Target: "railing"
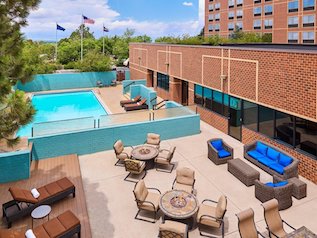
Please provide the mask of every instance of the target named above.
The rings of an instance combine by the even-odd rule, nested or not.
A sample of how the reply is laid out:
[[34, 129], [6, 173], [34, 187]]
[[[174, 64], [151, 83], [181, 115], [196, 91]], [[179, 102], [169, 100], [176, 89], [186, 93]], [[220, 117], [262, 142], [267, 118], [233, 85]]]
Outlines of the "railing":
[[154, 121], [171, 118], [180, 117], [186, 116], [193, 115], [197, 114], [196, 105], [191, 105], [193, 106], [185, 106], [169, 108], [158, 109], [153, 111], [153, 116], [152, 120], [156, 120]]
[[130, 83], [125, 86], [124, 85], [124, 90], [125, 92], [126, 88], [130, 87], [133, 83], [134, 84], [136, 83], [134, 81]]
[[166, 103], [165, 102], [170, 100], [167, 99], [166, 100], [162, 100], [162, 101], [154, 105], [153, 106], [153, 110], [157, 110], [163, 107], [164, 106], [166, 105], [162, 103]]

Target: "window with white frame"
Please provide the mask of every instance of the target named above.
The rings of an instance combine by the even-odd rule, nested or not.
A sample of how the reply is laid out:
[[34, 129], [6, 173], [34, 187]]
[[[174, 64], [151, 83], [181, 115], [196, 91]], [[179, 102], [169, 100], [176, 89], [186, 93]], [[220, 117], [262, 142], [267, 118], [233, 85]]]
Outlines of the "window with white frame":
[[220, 13], [218, 13], [214, 15], [214, 17], [215, 21], [219, 21], [220, 19]]
[[238, 19], [242, 18], [243, 16], [243, 10], [237, 10], [236, 15]]
[[208, 30], [211, 31], [213, 31], [213, 25], [209, 24], [208, 26]]
[[303, 10], [314, 10], [315, 8], [315, 0], [303, 0]]
[[236, 24], [239, 29], [242, 30], [243, 28], [243, 23], [240, 21], [239, 20]]
[[290, 16], [292, 17], [288, 17], [288, 27], [298, 27], [298, 16]]
[[228, 0], [228, 4], [229, 8], [230, 8], [234, 7], [235, 1], [233, 0]]
[[303, 39], [303, 43], [314, 43], [315, 36], [315, 32], [303, 32], [302, 35]]
[[311, 27], [315, 25], [315, 15], [304, 15], [302, 19], [303, 21], [303, 27]]
[[243, 0], [236, 0], [236, 3], [238, 7], [243, 5]]
[[264, 28], [267, 29], [272, 29], [273, 27], [273, 19], [265, 19], [264, 22]]
[[213, 4], [209, 4], [209, 11], [213, 11], [214, 7], [214, 5]]
[[253, 28], [256, 29], [261, 29], [261, 20], [259, 19], [255, 20], [253, 22]]
[[220, 24], [215, 24], [214, 26], [214, 30], [217, 31], [221, 30], [220, 29]]
[[214, 8], [215, 10], [219, 10], [220, 8], [220, 3], [216, 3]]
[[234, 30], [234, 26], [235, 27], [234, 23], [228, 23], [228, 30]]
[[264, 8], [265, 15], [272, 15], [273, 11], [273, 6], [271, 5], [265, 5]]
[[297, 12], [298, 10], [298, 0], [294, 0], [296, 1], [292, 1], [288, 2], [288, 11], [291, 12]]
[[228, 11], [228, 19], [234, 19], [235, 13], [234, 15], [234, 11], [230, 11], [229, 13]]
[[298, 32], [288, 32], [288, 43], [298, 43], [298, 40], [299, 36]]
[[213, 21], [214, 17], [214, 15], [213, 14], [209, 14], [208, 19], [209, 21]]
[[256, 7], [253, 9], [254, 15], [255, 16], [261, 16], [261, 14], [262, 8], [260, 7]]

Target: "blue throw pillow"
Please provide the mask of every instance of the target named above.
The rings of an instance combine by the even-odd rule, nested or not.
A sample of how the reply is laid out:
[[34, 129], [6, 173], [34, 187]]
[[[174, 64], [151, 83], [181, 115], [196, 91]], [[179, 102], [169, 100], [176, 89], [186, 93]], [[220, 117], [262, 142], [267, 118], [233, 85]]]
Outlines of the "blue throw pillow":
[[277, 151], [271, 148], [268, 148], [267, 153], [267, 157], [275, 161], [277, 161], [279, 157], [280, 153]]
[[248, 151], [247, 154], [253, 158], [257, 160], [260, 158], [264, 157], [264, 155], [255, 150], [250, 150], [252, 151]]
[[222, 140], [214, 140], [216, 141], [212, 141], [211, 144], [215, 149], [219, 151], [219, 150], [223, 150], [223, 147]]
[[266, 155], [268, 147], [262, 143], [261, 142], [257, 142], [256, 146], [256, 150], [260, 153], [264, 155]]
[[270, 187], [274, 187], [274, 184], [271, 182], [266, 183], [264, 184]]
[[285, 167], [289, 165], [293, 162], [293, 159], [288, 156], [281, 153], [280, 152], [279, 164], [280, 164]]
[[288, 181], [282, 181], [280, 182], [276, 183], [275, 182], [274, 187], [279, 187], [284, 186], [288, 184]]

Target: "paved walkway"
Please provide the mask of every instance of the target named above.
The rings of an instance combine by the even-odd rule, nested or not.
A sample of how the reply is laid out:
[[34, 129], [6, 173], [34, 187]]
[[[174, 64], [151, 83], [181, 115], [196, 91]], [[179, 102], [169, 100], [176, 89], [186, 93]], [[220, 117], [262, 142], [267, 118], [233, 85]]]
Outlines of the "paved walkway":
[[[156, 237], [158, 233], [158, 227], [162, 220], [158, 220], [155, 224], [139, 221], [134, 219], [137, 209], [133, 194], [134, 183], [122, 181], [127, 173], [123, 167], [113, 166], [116, 161], [113, 151], [107, 151], [79, 157], [89, 216], [93, 237], [138, 238]], [[227, 165], [216, 166], [207, 157], [207, 148], [206, 141], [211, 138], [221, 137], [235, 149], [234, 158], [243, 158], [243, 144], [229, 136], [202, 122], [201, 127], [201, 133], [198, 135], [163, 141], [161, 147], [168, 147], [174, 144], [177, 148], [174, 159], [178, 167], [190, 167], [196, 171], [196, 181], [197, 197], [200, 202], [207, 197], [216, 201], [221, 194], [225, 194], [228, 198], [228, 206], [225, 218], [225, 237], [239, 237], [236, 213], [250, 207], [254, 208], [256, 225], [260, 232], [265, 233], [265, 225], [261, 203], [254, 195], [254, 186], [247, 187], [227, 171]], [[308, 196], [300, 200], [293, 198], [293, 206], [287, 210], [281, 211], [282, 218], [298, 228], [304, 225], [317, 234], [316, 216], [317, 212], [317, 186], [303, 178], [308, 184]], [[146, 186], [159, 188], [162, 193], [170, 189], [176, 173], [175, 169], [171, 174], [150, 170], [145, 178]], [[257, 168], [261, 173], [261, 181], [267, 182], [272, 180], [271, 176]], [[190, 232], [189, 237], [200, 237], [197, 229]], [[216, 229], [211, 231], [215, 235], [221, 235]], [[252, 167], [256, 167], [249, 163]]]

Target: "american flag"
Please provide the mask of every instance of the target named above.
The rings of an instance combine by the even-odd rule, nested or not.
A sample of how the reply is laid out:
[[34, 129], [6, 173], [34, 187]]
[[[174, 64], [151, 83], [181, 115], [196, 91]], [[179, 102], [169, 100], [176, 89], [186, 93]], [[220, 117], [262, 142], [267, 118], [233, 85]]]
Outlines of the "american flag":
[[96, 22], [94, 20], [87, 17], [83, 15], [83, 19], [84, 23], [89, 24], [93, 24]]

